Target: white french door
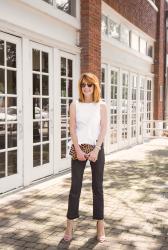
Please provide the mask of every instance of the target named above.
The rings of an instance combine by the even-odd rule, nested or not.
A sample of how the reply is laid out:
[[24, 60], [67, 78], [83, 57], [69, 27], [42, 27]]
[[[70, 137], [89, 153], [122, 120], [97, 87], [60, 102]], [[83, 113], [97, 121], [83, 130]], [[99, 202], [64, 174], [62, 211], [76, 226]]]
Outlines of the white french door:
[[21, 42], [19, 38], [0, 32], [0, 193], [2, 193], [18, 187], [22, 186], [23, 182], [22, 171], [23, 164], [22, 159], [22, 141], [23, 137], [22, 118], [22, 96], [21, 73]]
[[53, 102], [52, 79], [53, 75], [52, 70], [52, 49], [48, 47], [32, 42], [30, 47], [31, 59], [31, 76], [32, 82], [31, 86], [32, 104], [32, 143], [31, 148], [33, 161], [32, 159], [31, 174], [31, 181], [36, 180], [53, 174], [54, 170], [53, 165]]
[[138, 120], [139, 118], [138, 125], [138, 141], [141, 142], [143, 138], [143, 131], [144, 133], [143, 128], [144, 120], [146, 120], [146, 78], [144, 76], [140, 76], [139, 87], [139, 116]]
[[147, 128], [145, 132], [145, 133], [149, 135], [153, 135], [153, 131], [152, 130], [153, 126], [153, 122], [149, 122], [152, 120], [153, 120], [153, 80], [151, 78], [147, 78], [147, 86], [146, 93], [147, 91], [146, 96], [146, 120], [147, 120], [146, 124]]
[[69, 118], [69, 107], [72, 101], [74, 96], [74, 92], [78, 90], [78, 86], [77, 85], [78, 81], [75, 79], [74, 72], [75, 58], [76, 57], [71, 54], [63, 52], [61, 52], [60, 55], [60, 104], [61, 112], [60, 110], [61, 115], [60, 124], [60, 128], [61, 132], [60, 137], [61, 144], [60, 159], [58, 170], [59, 172], [64, 170], [68, 168], [70, 168], [70, 159], [71, 159], [69, 155], [70, 142], [71, 138], [70, 139]]
[[126, 71], [121, 71], [121, 80], [120, 84], [121, 92], [121, 104], [120, 102], [121, 111], [120, 109], [121, 115], [121, 122], [119, 130], [120, 136], [119, 134], [120, 142], [120, 148], [127, 146], [129, 142], [129, 135], [130, 137], [129, 130], [129, 97], [129, 73]]
[[118, 107], [119, 99], [119, 70], [115, 68], [111, 68], [110, 71], [110, 92], [109, 90], [110, 96], [110, 124], [109, 147], [109, 152], [111, 152], [118, 149], [118, 133], [119, 115], [119, 105]]
[[138, 116], [137, 117], [138, 107], [138, 75], [134, 73], [131, 73], [130, 76], [130, 93], [131, 91], [130, 98], [130, 144], [138, 142], [137, 141], [137, 128], [138, 120], [137, 122]]

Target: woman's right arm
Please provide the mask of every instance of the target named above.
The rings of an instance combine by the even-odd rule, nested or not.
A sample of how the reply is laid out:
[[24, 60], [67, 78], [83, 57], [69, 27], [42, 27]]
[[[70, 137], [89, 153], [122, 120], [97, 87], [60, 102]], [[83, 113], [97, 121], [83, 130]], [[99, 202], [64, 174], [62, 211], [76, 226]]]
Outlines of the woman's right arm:
[[76, 107], [75, 102], [72, 102], [70, 105], [70, 132], [71, 138], [75, 148], [75, 152], [76, 150], [78, 160], [79, 160], [83, 161], [87, 159], [84, 157], [85, 153], [81, 150], [78, 143], [78, 139], [76, 133]]

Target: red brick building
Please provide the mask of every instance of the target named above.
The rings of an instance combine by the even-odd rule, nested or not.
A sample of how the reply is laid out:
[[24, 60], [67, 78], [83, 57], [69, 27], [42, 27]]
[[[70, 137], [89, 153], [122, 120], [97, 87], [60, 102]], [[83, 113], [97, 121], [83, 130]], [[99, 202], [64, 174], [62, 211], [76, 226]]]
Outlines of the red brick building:
[[0, 1], [1, 14], [0, 19], [0, 193], [29, 184], [44, 177], [57, 174], [70, 167], [69, 146], [70, 137], [69, 130], [69, 104], [78, 97], [77, 83], [81, 72], [93, 72], [100, 78], [102, 93], [102, 98], [106, 101], [108, 110], [108, 127], [105, 142], [105, 150], [106, 154], [125, 147], [142, 142], [144, 137], [150, 135], [153, 127], [153, 120], [161, 120], [155, 124], [161, 127], [166, 114], [166, 91], [165, 70], [166, 66], [165, 45], [166, 38], [165, 34], [166, 28], [165, 16], [166, 0], [160, 0], [91, 0], [21, 0], [17, 1]]

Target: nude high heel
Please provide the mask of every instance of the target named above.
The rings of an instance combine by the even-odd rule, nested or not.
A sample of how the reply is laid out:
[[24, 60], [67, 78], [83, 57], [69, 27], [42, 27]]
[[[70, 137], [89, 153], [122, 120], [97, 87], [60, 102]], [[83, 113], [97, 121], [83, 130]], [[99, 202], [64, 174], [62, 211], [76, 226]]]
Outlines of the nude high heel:
[[[105, 234], [99, 236], [97, 235], [97, 240], [101, 243], [103, 243], [106, 239]], [[98, 234], [98, 222], [100, 221], [97, 221], [97, 232]]]
[[[65, 234], [64, 234], [64, 241], [68, 242], [72, 240], [72, 234], [73, 234], [73, 221], [72, 220], [70, 220], [69, 219], [67, 220], [67, 226], [68, 226], [68, 223], [71, 223], [72, 230], [71, 230], [72, 231], [71, 234], [66, 233], [66, 231], [65, 231]], [[67, 230], [67, 229], [66, 230]]]

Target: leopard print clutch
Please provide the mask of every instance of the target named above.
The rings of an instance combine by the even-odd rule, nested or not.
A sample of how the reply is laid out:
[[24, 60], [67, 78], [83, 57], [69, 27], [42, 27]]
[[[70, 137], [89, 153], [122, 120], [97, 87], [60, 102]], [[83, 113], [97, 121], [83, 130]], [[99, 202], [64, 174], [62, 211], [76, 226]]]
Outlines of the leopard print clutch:
[[[96, 147], [94, 145], [86, 144], [83, 144], [79, 145], [81, 149], [84, 153], [88, 154]], [[74, 144], [72, 144], [69, 154], [70, 154], [73, 160], [76, 160], [77, 159], [77, 155], [75, 149]]]

